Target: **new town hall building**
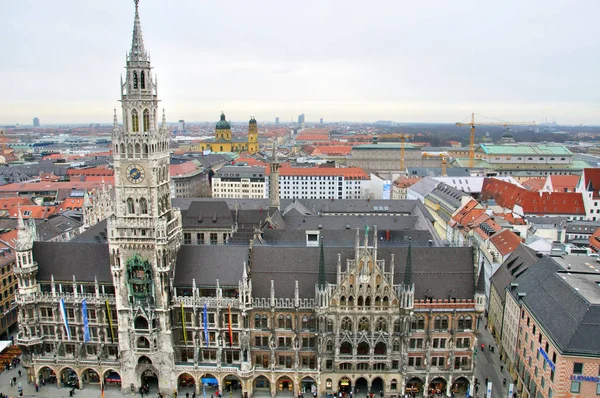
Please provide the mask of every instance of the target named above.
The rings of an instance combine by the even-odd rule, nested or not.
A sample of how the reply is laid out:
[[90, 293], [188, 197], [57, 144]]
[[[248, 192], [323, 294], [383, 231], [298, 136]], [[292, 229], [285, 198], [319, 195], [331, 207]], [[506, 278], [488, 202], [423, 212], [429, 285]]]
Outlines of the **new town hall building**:
[[[443, 246], [433, 229], [431, 217], [418, 201], [279, 200], [277, 183], [271, 184], [270, 200], [190, 199], [171, 201], [169, 194], [169, 135], [164, 114], [159, 123], [157, 89], [143, 41], [136, 0], [132, 47], [126, 61], [127, 75], [121, 86], [122, 126], [115, 119], [112, 139], [115, 175], [114, 206], [107, 220], [101, 221], [71, 242], [36, 242], [35, 227], [19, 218], [16, 275], [18, 279], [19, 343], [30, 382], [46, 382], [45, 388], [76, 386], [80, 388], [119, 388], [126, 392], [144, 385], [170, 393], [175, 389], [201, 392], [205, 386], [225, 391], [232, 386], [236, 394], [269, 396], [342, 391], [391, 395], [436, 391], [461, 396], [474, 381], [475, 329], [485, 305], [482, 274], [474, 270], [472, 248]], [[279, 165], [276, 160], [271, 163], [271, 174], [277, 176]]]

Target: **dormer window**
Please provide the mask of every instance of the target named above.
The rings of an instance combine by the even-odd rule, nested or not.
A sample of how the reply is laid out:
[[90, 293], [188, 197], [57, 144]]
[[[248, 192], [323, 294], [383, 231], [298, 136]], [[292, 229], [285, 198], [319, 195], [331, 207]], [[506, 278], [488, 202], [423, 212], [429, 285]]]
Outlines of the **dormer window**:
[[306, 231], [306, 246], [308, 246], [315, 247], [319, 245], [319, 241], [320, 233], [319, 231]]

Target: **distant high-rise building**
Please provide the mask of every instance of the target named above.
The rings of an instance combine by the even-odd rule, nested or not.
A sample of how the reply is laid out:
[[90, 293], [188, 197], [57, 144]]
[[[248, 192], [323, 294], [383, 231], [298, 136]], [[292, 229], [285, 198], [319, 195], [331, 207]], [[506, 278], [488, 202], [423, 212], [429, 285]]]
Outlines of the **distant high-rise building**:
[[320, 118], [320, 123], [322, 126], [323, 122], [323, 118]]
[[280, 119], [281, 118], [277, 117], [275, 119], [275, 124], [278, 125], [279, 125], [280, 121]]
[[184, 132], [185, 130], [185, 121], [183, 120], [179, 120], [178, 122], [178, 126], [177, 128], [178, 132]]
[[298, 117], [298, 123], [299, 125], [303, 125], [305, 122], [305, 114], [300, 114]]
[[34, 117], [33, 120], [33, 126], [36, 127], [40, 127], [40, 121], [38, 117]]

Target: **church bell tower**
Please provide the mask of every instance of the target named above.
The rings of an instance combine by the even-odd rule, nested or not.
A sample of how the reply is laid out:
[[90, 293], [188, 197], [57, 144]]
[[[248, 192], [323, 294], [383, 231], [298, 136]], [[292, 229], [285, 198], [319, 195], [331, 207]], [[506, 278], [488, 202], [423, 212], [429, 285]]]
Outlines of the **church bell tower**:
[[144, 373], [161, 380], [160, 390], [171, 390], [172, 386], [161, 383], [171, 379], [165, 372], [173, 366], [171, 329], [169, 312], [170, 288], [177, 253], [181, 243], [181, 212], [171, 208], [169, 167], [170, 159], [169, 145], [170, 137], [163, 110], [160, 126], [157, 119], [158, 108], [157, 79], [152, 77], [152, 69], [149, 56], [144, 46], [138, 7], [139, 0], [134, 0], [135, 10], [132, 44], [126, 58], [126, 74], [120, 85], [121, 95], [122, 126], [118, 126], [116, 109], [112, 137], [115, 178], [115, 213], [108, 219], [108, 233], [111, 269], [114, 282], [118, 317], [118, 335], [123, 384], [139, 386]]

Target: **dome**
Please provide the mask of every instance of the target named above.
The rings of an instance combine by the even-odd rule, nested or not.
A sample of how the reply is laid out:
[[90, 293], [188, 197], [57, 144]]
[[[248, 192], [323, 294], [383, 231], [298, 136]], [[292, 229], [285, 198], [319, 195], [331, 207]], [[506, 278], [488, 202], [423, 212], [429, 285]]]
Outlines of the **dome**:
[[216, 128], [217, 129], [231, 129], [230, 124], [225, 118], [225, 116], [223, 112], [220, 117], [220, 119], [218, 123], [217, 121]]
[[508, 132], [506, 132], [502, 134], [502, 138], [514, 138], [513, 134], [507, 131]]
[[252, 116], [249, 122], [249, 124], [257, 124], [257, 122], [255, 118], [253, 117]]

